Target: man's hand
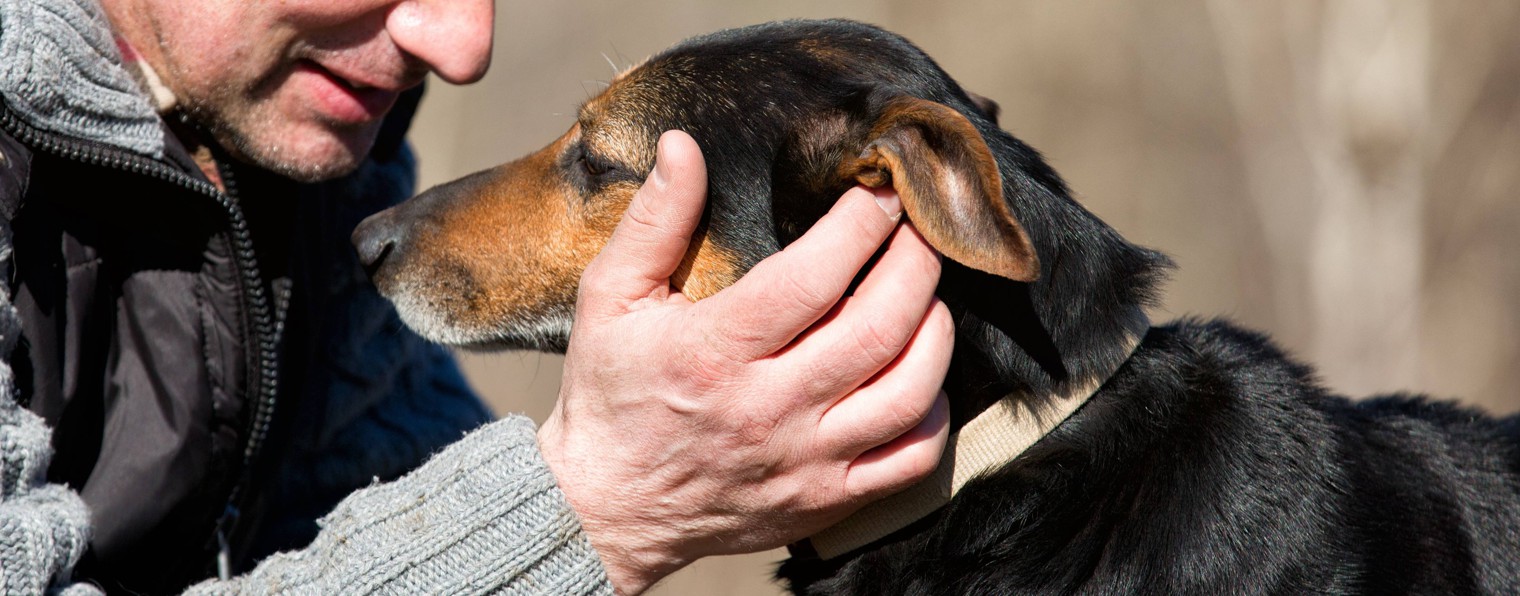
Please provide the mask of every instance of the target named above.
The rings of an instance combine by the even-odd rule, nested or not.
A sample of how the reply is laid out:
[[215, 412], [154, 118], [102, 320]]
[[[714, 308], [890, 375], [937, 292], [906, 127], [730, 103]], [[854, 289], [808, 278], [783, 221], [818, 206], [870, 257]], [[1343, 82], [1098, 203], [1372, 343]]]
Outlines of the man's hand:
[[[803, 238], [763, 261], [731, 287], [697, 303], [672, 290], [669, 280], [687, 249], [705, 200], [707, 174], [697, 145], [686, 133], [670, 132], [661, 137], [657, 164], [608, 244], [583, 274], [560, 400], [538, 434], [543, 453], [620, 592], [636, 594], [677, 569], [703, 556], [758, 551], [798, 540], [842, 519], [860, 506], [909, 486], [934, 470], [948, 434], [948, 407], [940, 389], [950, 358], [953, 330], [948, 310], [934, 297], [940, 260], [910, 226], [899, 226], [900, 203], [891, 191], [850, 190]], [[889, 236], [891, 245], [852, 296], [840, 298], [860, 269]]]

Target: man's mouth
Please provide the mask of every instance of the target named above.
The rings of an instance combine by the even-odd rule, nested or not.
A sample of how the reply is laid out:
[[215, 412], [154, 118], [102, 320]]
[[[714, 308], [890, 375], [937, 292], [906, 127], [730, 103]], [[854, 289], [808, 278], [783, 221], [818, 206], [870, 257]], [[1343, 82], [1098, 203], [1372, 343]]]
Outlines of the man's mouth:
[[361, 124], [380, 120], [393, 105], [400, 92], [366, 84], [348, 77], [342, 76], [314, 61], [302, 60], [296, 63], [292, 78], [297, 79], [297, 84], [306, 89], [316, 109], [328, 119], [338, 124]]

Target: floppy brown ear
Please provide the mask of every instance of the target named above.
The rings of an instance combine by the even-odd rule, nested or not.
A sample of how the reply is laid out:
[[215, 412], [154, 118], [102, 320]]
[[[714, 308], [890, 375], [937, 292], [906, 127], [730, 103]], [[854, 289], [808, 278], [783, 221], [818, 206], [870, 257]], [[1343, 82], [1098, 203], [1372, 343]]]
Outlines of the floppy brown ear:
[[1024, 228], [1015, 220], [1004, 199], [998, 166], [983, 138], [964, 116], [943, 104], [906, 96], [889, 100], [869, 133], [865, 148], [858, 157], [842, 164], [842, 174], [870, 187], [893, 186], [901, 198], [906, 215], [926, 240], [946, 257], [975, 269], [1025, 283], [1038, 278], [1038, 259]]

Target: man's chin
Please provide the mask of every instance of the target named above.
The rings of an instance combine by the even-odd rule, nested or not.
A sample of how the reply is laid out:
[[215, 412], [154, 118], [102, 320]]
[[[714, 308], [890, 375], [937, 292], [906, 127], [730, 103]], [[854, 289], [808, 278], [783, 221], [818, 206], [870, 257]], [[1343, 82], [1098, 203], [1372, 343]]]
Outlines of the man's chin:
[[270, 130], [248, 135], [236, 133], [223, 135], [219, 141], [235, 158], [300, 182], [319, 182], [343, 176], [356, 170], [373, 146], [380, 127], [378, 122], [358, 129], [350, 128], [337, 129], [319, 124], [310, 124], [294, 131], [272, 134]]

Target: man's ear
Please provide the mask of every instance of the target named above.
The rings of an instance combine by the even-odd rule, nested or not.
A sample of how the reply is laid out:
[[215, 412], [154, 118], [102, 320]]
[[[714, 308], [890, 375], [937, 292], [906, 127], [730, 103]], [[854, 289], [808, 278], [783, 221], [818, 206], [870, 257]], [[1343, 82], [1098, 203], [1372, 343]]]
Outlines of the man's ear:
[[942, 104], [903, 95], [889, 100], [874, 123], [858, 158], [846, 160], [840, 167], [844, 177], [872, 187], [893, 186], [899, 195], [908, 218], [929, 243], [947, 257], [969, 267], [1017, 281], [1028, 282], [1038, 278], [1038, 259], [1025, 230], [1014, 218], [1004, 199], [998, 165], [980, 134], [963, 115]]

